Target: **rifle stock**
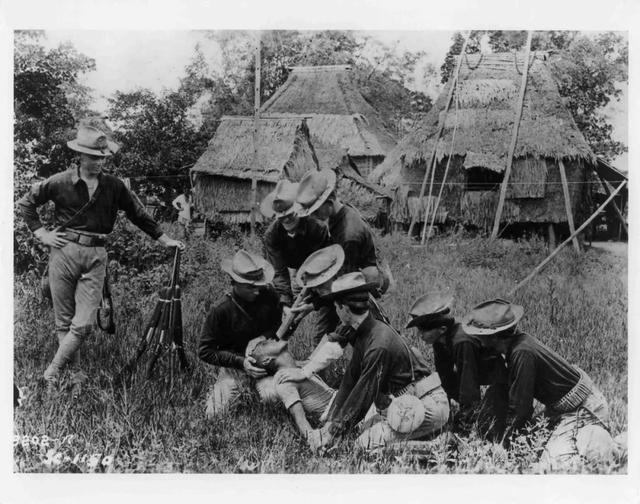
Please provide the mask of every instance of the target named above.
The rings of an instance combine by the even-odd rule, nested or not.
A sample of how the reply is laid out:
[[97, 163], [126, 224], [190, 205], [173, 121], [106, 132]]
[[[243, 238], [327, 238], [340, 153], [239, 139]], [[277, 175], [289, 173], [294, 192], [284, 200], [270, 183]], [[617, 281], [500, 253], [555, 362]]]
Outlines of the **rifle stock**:
[[[283, 321], [277, 331], [276, 335], [279, 340], [288, 339], [289, 333], [294, 329], [293, 325], [296, 318], [298, 314], [291, 311]], [[304, 286], [296, 298], [292, 306], [292, 310], [302, 304], [304, 300], [308, 293], [308, 288]]]

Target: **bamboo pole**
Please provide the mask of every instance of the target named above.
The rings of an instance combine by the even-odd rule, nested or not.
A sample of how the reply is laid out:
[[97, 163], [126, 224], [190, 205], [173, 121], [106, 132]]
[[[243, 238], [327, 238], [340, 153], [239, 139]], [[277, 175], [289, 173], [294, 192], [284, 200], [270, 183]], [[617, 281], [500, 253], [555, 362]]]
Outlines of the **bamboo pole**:
[[258, 154], [259, 130], [260, 104], [260, 87], [261, 65], [261, 35], [258, 30], [257, 35], [255, 58], [254, 87], [254, 117], [253, 140], [254, 153], [253, 160], [253, 166], [251, 184], [251, 193], [250, 218], [251, 236], [255, 237], [255, 225], [257, 206], [257, 184], [256, 171], [259, 163]]
[[[572, 211], [570, 200], [570, 195], [569, 191], [567, 178], [565, 169], [563, 161], [560, 159], [558, 162], [562, 184], [563, 191], [565, 203], [565, 208], [567, 215], [568, 222], [570, 233], [572, 236], [575, 232], [575, 228]], [[576, 252], [580, 252], [580, 245], [576, 235], [573, 240], [573, 244]]]
[[507, 164], [501, 187], [498, 205], [495, 216], [491, 239], [495, 239], [498, 234], [500, 221], [506, 196], [506, 192], [512, 166], [514, 153], [517, 140], [519, 127], [523, 106], [524, 96], [526, 88], [528, 74], [529, 58], [532, 37], [532, 33], [531, 29], [528, 33], [527, 39], [523, 73], [522, 77], [518, 102], [518, 107], [515, 119], [511, 142], [508, 153]]
[[[449, 109], [454, 90], [456, 86], [462, 60], [464, 57], [470, 36], [471, 31], [468, 31], [459, 56], [452, 82], [448, 95], [441, 122], [439, 120], [439, 127], [435, 139], [434, 145], [428, 162], [425, 170], [425, 174], [422, 182], [418, 201], [421, 202], [425, 192], [427, 180], [431, 170], [435, 162], [436, 153], [439, 140], [444, 128], [447, 113]], [[413, 229], [416, 223], [419, 212], [416, 212], [412, 219], [409, 227], [408, 236], [411, 237]]]
[[595, 219], [623, 188], [626, 185], [627, 181], [623, 181], [611, 194], [603, 204], [567, 239], [563, 242], [544, 260], [537, 266], [534, 269], [530, 274], [507, 293], [507, 297], [512, 297], [516, 291], [531, 280], [536, 274], [540, 272], [545, 265], [554, 257], [558, 254], [560, 250], [566, 246], [575, 236], [581, 232]]
[[[619, 219], [621, 224], [624, 229], [628, 237], [629, 235], [628, 228], [623, 215], [620, 209], [615, 201], [612, 201], [612, 205]], [[607, 195], [611, 195], [611, 191], [605, 181], [603, 177], [598, 173], [597, 174], [601, 183]]]

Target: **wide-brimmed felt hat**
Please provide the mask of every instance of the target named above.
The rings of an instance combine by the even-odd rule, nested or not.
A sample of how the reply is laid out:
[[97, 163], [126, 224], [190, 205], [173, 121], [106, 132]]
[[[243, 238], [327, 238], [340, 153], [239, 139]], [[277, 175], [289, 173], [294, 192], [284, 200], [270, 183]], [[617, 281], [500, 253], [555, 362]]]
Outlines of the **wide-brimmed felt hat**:
[[524, 310], [522, 306], [513, 304], [507, 301], [500, 299], [495, 299], [478, 304], [462, 319], [462, 328], [467, 334], [474, 335], [489, 335], [501, 332], [515, 326], [523, 316]]
[[362, 271], [357, 271], [345, 274], [337, 278], [331, 285], [331, 293], [321, 297], [326, 300], [343, 300], [347, 298], [353, 298], [354, 300], [363, 301], [368, 300], [368, 295], [376, 290], [378, 286], [378, 282], [368, 282]]
[[230, 275], [232, 279], [240, 283], [244, 283], [259, 286], [264, 286], [268, 284], [273, 280], [274, 274], [274, 269], [272, 265], [262, 257], [252, 254], [244, 250], [239, 250], [232, 259], [224, 259], [221, 263], [221, 269]]
[[90, 126], [82, 125], [77, 129], [76, 139], [67, 142], [67, 146], [73, 150], [79, 152], [95, 156], [101, 156], [105, 157], [113, 154], [118, 151], [119, 147], [116, 143], [108, 140], [106, 134], [98, 129]]
[[286, 179], [283, 179], [278, 182], [274, 190], [267, 195], [260, 204], [260, 211], [265, 218], [269, 219], [273, 217], [280, 218], [292, 214], [297, 213], [300, 207], [296, 200], [299, 183], [293, 183]]
[[405, 328], [410, 328], [438, 318], [442, 316], [450, 313], [453, 300], [453, 296], [447, 293], [437, 292], [432, 292], [421, 296], [415, 300], [409, 311], [411, 319], [407, 324]]
[[304, 175], [299, 184], [296, 200], [299, 204], [301, 208], [299, 212], [299, 216], [307, 216], [311, 214], [323, 204], [336, 187], [336, 175], [334, 171], [329, 169], [325, 169], [318, 171], [309, 171]]
[[328, 281], [334, 277], [342, 267], [344, 263], [345, 256], [343, 248], [338, 244], [334, 244], [320, 249], [309, 255], [303, 263], [298, 269], [296, 275], [296, 280], [299, 285], [307, 287], [315, 287]]

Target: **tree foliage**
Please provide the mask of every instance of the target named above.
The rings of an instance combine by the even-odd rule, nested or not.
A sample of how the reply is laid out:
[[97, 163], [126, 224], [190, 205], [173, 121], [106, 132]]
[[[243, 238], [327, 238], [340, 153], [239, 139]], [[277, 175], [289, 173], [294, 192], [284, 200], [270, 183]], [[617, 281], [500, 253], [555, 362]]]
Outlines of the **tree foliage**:
[[[265, 31], [261, 37], [261, 103], [265, 102], [286, 80], [291, 66], [332, 65], [344, 64], [353, 66], [356, 82], [364, 96], [381, 114], [387, 125], [393, 126], [400, 117], [428, 110], [432, 104], [430, 98], [418, 91], [412, 91], [406, 87], [413, 85], [415, 70], [425, 56], [423, 52], [398, 52], [395, 47], [389, 47], [370, 37], [357, 38], [353, 31], [320, 31], [306, 32], [286, 30]], [[201, 53], [196, 55], [190, 68], [191, 73], [183, 84], [189, 87], [188, 80], [201, 82], [210, 93], [209, 120], [215, 121], [223, 115], [246, 115], [253, 114], [256, 32], [217, 31], [207, 33], [207, 38], [219, 47], [221, 55], [221, 67], [219, 71], [212, 70], [203, 60]]]
[[[563, 98], [578, 127], [595, 153], [609, 160], [627, 150], [625, 145], [611, 138], [612, 128], [601, 110], [613, 99], [618, 100], [622, 91], [616, 86], [616, 82], [626, 82], [628, 78], [628, 45], [621, 35], [612, 32], [602, 33], [596, 36], [585, 35], [575, 31], [537, 31], [532, 35], [531, 50], [544, 50], [550, 52], [550, 68], [557, 82], [560, 94]], [[497, 52], [523, 50], [527, 37], [527, 31], [498, 31], [480, 32], [472, 32], [467, 53], [479, 51], [481, 38], [486, 35], [492, 51]], [[460, 53], [464, 40], [460, 32], [455, 32], [451, 46], [441, 70], [443, 83], [447, 81], [454, 67], [454, 56]]]

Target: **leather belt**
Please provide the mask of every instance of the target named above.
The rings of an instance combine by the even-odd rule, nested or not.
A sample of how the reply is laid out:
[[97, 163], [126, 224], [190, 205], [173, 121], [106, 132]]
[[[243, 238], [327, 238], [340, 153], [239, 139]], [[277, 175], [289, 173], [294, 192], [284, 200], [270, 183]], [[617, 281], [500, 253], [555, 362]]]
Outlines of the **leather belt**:
[[80, 245], [90, 247], [101, 247], [105, 246], [106, 241], [106, 237], [103, 235], [99, 235], [85, 234], [66, 229], [65, 232], [65, 239], [79, 244]]

